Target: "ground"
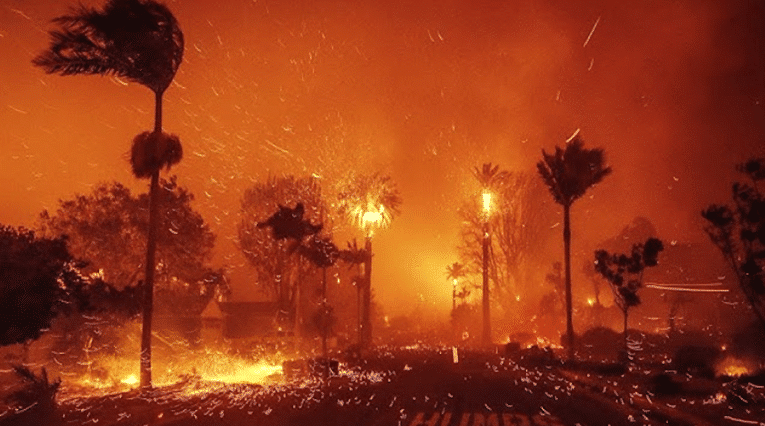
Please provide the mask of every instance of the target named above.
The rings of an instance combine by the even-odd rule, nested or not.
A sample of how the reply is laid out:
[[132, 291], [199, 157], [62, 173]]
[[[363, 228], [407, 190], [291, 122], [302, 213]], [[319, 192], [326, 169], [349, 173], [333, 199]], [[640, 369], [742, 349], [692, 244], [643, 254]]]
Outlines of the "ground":
[[[598, 425], [646, 424], [701, 425], [751, 424], [765, 426], [765, 392], [760, 385], [730, 380], [697, 378], [690, 375], [662, 371], [661, 375], [653, 368], [630, 364], [625, 368], [619, 365], [594, 362], [563, 362], [562, 354], [541, 350], [526, 350], [506, 354], [500, 346], [492, 351], [455, 350], [450, 347], [427, 347], [417, 345], [403, 348], [378, 348], [360, 360], [344, 359], [338, 375], [327, 378], [304, 371], [275, 377], [263, 385], [245, 384], [234, 385], [206, 383], [190, 378], [187, 382], [158, 389], [145, 396], [135, 391], [86, 397], [61, 394], [58, 411], [63, 425], [246, 425], [250, 426], [345, 425], [374, 426], [392, 425], [415, 426]], [[41, 424], [39, 419], [25, 419], [25, 413], [0, 415], [0, 424]]]

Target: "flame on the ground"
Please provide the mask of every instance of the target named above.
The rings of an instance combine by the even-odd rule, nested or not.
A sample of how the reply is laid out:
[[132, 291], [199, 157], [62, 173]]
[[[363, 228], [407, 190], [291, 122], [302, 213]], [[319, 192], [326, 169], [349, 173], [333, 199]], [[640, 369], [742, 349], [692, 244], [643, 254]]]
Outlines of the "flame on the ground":
[[[174, 359], [154, 359], [153, 364], [153, 385], [160, 387], [186, 382], [218, 384], [263, 384], [279, 377], [282, 373], [281, 361], [253, 360], [220, 352], [206, 351], [196, 351]], [[72, 384], [71, 393], [90, 393], [94, 390], [103, 390], [111, 392], [123, 391], [138, 388], [140, 376], [138, 354], [133, 357], [107, 355], [94, 357], [89, 361], [88, 370], [80, 376], [66, 381]]]
[[139, 381], [136, 375], [132, 374], [122, 379], [120, 382], [127, 385], [132, 386], [136, 385]]
[[554, 349], [562, 349], [562, 346], [551, 342], [547, 337], [537, 336], [536, 341], [528, 344], [526, 346], [527, 349], [536, 346], [541, 348], [548, 347]]
[[207, 381], [222, 382], [232, 384], [257, 383], [262, 383], [272, 376], [282, 374], [282, 363], [272, 364], [265, 361], [254, 362], [239, 358], [234, 358], [223, 356], [213, 358], [211, 363], [202, 366], [198, 369], [200, 380]]
[[756, 371], [757, 367], [754, 362], [729, 355], [724, 358], [719, 362], [717, 364], [715, 369], [718, 376], [736, 377], [740, 377], [752, 374]]

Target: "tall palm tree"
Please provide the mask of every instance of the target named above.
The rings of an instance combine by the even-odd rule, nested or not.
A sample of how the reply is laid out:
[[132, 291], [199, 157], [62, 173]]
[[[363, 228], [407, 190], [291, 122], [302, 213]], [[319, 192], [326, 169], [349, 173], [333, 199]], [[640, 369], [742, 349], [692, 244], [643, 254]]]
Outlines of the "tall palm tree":
[[482, 315], [483, 319], [482, 336], [482, 343], [488, 346], [491, 342], [490, 298], [489, 290], [489, 261], [491, 241], [489, 220], [491, 211], [491, 197], [493, 193], [497, 193], [506, 182], [509, 176], [508, 171], [500, 170], [498, 165], [493, 165], [490, 163], [484, 163], [480, 169], [476, 167], [474, 170], [474, 175], [481, 186], [483, 201], [482, 248]]
[[584, 148], [582, 139], [578, 135], [567, 143], [564, 149], [556, 146], [555, 154], [549, 154], [542, 149], [543, 159], [536, 164], [542, 178], [549, 189], [556, 203], [562, 205], [564, 216], [563, 236], [564, 244], [565, 288], [567, 324], [567, 337], [569, 356], [573, 356], [574, 336], [572, 317], [572, 303], [570, 253], [571, 234], [570, 229], [570, 209], [573, 202], [580, 198], [591, 187], [602, 181], [613, 170], [605, 165], [604, 151], [600, 148], [590, 149]]
[[178, 137], [162, 133], [162, 101], [164, 93], [171, 83], [182, 61], [184, 46], [183, 34], [175, 17], [166, 6], [153, 0], [109, 0], [102, 11], [81, 5], [71, 9], [70, 14], [53, 19], [61, 27], [50, 32], [50, 48], [34, 58], [33, 63], [48, 72], [63, 75], [114, 75], [145, 86], [155, 94], [154, 130], [137, 136], [134, 140], [131, 161], [135, 177], [151, 179], [149, 192], [150, 200], [146, 269], [144, 286], [145, 291], [141, 353], [141, 389], [151, 388], [151, 331], [157, 226], [159, 216], [157, 190], [160, 169], [181, 161], [182, 151]]
[[347, 218], [349, 222], [359, 226], [365, 233], [365, 246], [364, 250], [367, 254], [364, 265], [365, 276], [363, 282], [362, 321], [361, 346], [370, 345], [372, 337], [370, 308], [371, 304], [371, 289], [372, 239], [375, 229], [387, 227], [398, 213], [402, 200], [394, 181], [388, 176], [376, 172], [372, 174], [351, 176], [339, 185], [338, 198], [338, 208], [341, 214]]

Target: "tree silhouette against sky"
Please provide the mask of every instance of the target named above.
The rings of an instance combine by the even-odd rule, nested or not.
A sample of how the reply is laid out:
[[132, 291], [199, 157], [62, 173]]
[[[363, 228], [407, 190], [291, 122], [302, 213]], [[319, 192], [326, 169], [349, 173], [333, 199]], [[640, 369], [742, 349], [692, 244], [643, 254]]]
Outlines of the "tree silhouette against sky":
[[627, 350], [628, 314], [630, 309], [640, 304], [640, 299], [636, 292], [642, 287], [644, 270], [648, 267], [655, 267], [658, 263], [658, 255], [664, 248], [661, 240], [651, 237], [643, 243], [635, 243], [629, 254], [610, 253], [605, 250], [599, 250], [595, 252], [595, 270], [609, 282], [614, 295], [614, 301], [623, 313], [623, 327], [625, 350]]
[[733, 207], [725, 205], [711, 205], [700, 214], [708, 222], [705, 230], [713, 242], [721, 251], [734, 273], [738, 283], [759, 321], [762, 328], [765, 329], [765, 195], [762, 191], [761, 183], [765, 178], [765, 158], [754, 158], [737, 166], [737, 170], [747, 176], [751, 182], [742, 183], [737, 182], [732, 185]]
[[569, 356], [573, 356], [574, 342], [575, 338], [572, 317], [571, 251], [570, 209], [573, 203], [584, 195], [587, 190], [600, 182], [613, 170], [605, 165], [604, 151], [600, 148], [586, 149], [580, 137], [576, 135], [573, 139], [566, 143], [565, 148], [557, 147], [552, 155], [542, 150], [543, 160], [537, 163], [538, 170], [555, 201], [563, 207], [564, 219], [563, 229], [566, 311], [567, 327], [566, 331]]
[[48, 72], [63, 75], [113, 75], [146, 86], [155, 94], [154, 131], [143, 133], [135, 138], [131, 158], [134, 174], [140, 178], [150, 177], [150, 212], [145, 279], [145, 293], [141, 353], [141, 389], [151, 389], [151, 335], [153, 308], [153, 292], [158, 212], [157, 192], [160, 169], [179, 162], [182, 153], [178, 137], [162, 133], [162, 104], [163, 94], [173, 80], [183, 58], [184, 44], [183, 34], [175, 17], [166, 6], [152, 0], [109, 0], [102, 11], [81, 5], [71, 9], [71, 13], [54, 19], [59, 28], [50, 32], [50, 47], [34, 59], [33, 63]]

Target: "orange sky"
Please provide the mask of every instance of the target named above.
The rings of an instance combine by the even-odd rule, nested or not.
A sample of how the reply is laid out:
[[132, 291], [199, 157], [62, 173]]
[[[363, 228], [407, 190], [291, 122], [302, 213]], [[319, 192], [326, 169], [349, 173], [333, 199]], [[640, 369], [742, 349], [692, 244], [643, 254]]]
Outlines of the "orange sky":
[[[590, 256], [594, 244], [616, 234], [636, 215], [647, 216], [666, 239], [703, 239], [698, 212], [709, 203], [728, 201], [734, 163], [765, 152], [765, 7], [762, 1], [645, 1], [641, 2], [537, 0], [525, 1], [394, 0], [385, 2], [232, 0], [223, 1], [179, 0], [167, 3], [180, 22], [187, 41], [184, 62], [165, 98], [165, 129], [182, 137], [186, 157], [172, 172], [197, 196], [196, 205], [218, 235], [216, 264], [232, 267], [236, 295], [246, 298], [248, 270], [233, 243], [243, 189], [271, 174], [317, 174], [330, 183], [349, 171], [384, 170], [400, 187], [405, 202], [391, 229], [381, 232], [375, 241], [375, 291], [388, 311], [401, 313], [413, 310], [412, 297], [447, 308], [452, 291], [444, 275], [446, 265], [456, 260], [457, 206], [476, 189], [469, 174], [472, 167], [491, 160], [510, 170], [531, 169], [544, 148], [550, 151], [579, 128], [587, 146], [602, 146], [615, 173], [575, 205], [573, 212], [574, 256]], [[31, 226], [42, 209], [55, 208], [57, 200], [88, 191], [98, 181], [117, 180], [142, 191], [146, 185], [132, 178], [126, 158], [132, 136], [152, 126], [153, 97], [148, 89], [109, 78], [48, 76], [30, 64], [32, 57], [46, 47], [50, 19], [66, 12], [66, 2], [55, 0], [0, 0], [0, 182], [0, 223]]]

